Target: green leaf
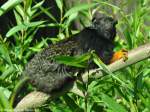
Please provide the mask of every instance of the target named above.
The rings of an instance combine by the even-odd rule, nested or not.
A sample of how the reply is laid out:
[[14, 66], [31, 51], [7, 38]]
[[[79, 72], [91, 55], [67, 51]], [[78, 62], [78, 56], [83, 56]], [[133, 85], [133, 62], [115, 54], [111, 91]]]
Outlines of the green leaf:
[[0, 80], [4, 80], [15, 71], [15, 68], [12, 66], [11, 66], [6, 70], [4, 71], [0, 77]]
[[133, 47], [133, 43], [132, 36], [129, 30], [129, 28], [126, 28], [124, 32], [125, 37], [129, 47], [129, 49], [132, 49]]
[[86, 53], [80, 56], [77, 56], [77, 60], [76, 61], [81, 63], [82, 62], [88, 61], [91, 57], [91, 53]]
[[32, 10], [36, 10], [40, 8], [43, 4], [45, 1], [44, 0], [38, 3], [35, 3], [37, 4], [33, 6], [32, 9]]
[[106, 7], [111, 7], [117, 10], [120, 10], [120, 8], [115, 5], [111, 4], [112, 3], [105, 2], [98, 0], [96, 0], [98, 3], [102, 5], [102, 4], [108, 6]]
[[25, 36], [24, 44], [24, 48], [26, 51], [29, 47], [31, 43], [34, 38], [34, 36], [37, 32], [39, 28], [31, 28], [33, 29], [29, 29]]
[[46, 21], [36, 21], [38, 22], [24, 23], [23, 23], [14, 27], [7, 32], [6, 37], [10, 37], [11, 36], [17, 32], [23, 30], [24, 30], [30, 27], [40, 27], [38, 26], [45, 22]]
[[92, 53], [93, 59], [93, 60], [95, 63], [96, 64], [100, 67], [99, 68], [103, 69], [105, 72], [109, 74], [110, 72], [110, 70], [108, 70], [107, 66], [103, 63], [99, 57], [94, 53]]
[[31, 17], [31, 18], [35, 17], [40, 14], [40, 12], [36, 13], [38, 10], [39, 9], [40, 9], [45, 1], [44, 0], [40, 2], [35, 4], [32, 8], [31, 5], [28, 9], [27, 13], [28, 11], [28, 13]]
[[71, 66], [85, 68], [87, 65], [87, 61], [90, 59], [91, 55], [90, 53], [86, 53], [86, 54], [79, 56], [71, 57], [73, 56], [57, 56], [53, 57], [54, 59], [55, 60], [60, 63], [65, 64]]
[[[141, 73], [135, 78], [136, 88], [139, 90], [141, 90], [143, 86], [143, 80], [144, 78], [143, 73]], [[136, 91], [136, 90], [135, 89], [135, 91]]]
[[71, 14], [67, 20], [66, 26], [70, 26], [69, 25], [75, 18], [77, 18], [78, 14], [78, 12]]
[[35, 52], [39, 52], [41, 50], [44, 45], [46, 45], [46, 40], [44, 39], [42, 39], [42, 41], [36, 44], [32, 47], [29, 47], [29, 49]]
[[65, 64], [71, 66], [78, 67], [85, 68], [86, 64], [80, 63], [75, 61], [78, 60], [76, 57], [66, 56], [57, 56], [54, 58], [58, 63]]
[[8, 0], [7, 2], [0, 7], [0, 16], [1, 16], [8, 11], [20, 3], [24, 1], [22, 0]]
[[2, 57], [7, 63], [12, 64], [9, 54], [9, 52], [5, 44], [1, 43], [0, 44], [0, 57]]
[[63, 8], [62, 0], [55, 0], [57, 5], [61, 12], [62, 12]]
[[40, 8], [43, 13], [44, 13], [51, 19], [55, 22], [58, 23], [56, 18], [49, 12], [49, 7], [48, 9], [41, 7]]
[[72, 15], [74, 13], [76, 13], [83, 10], [86, 10], [95, 6], [96, 4], [97, 3], [93, 3], [91, 4], [81, 4], [74, 7], [73, 7], [66, 12], [64, 16], [65, 17]]
[[24, 11], [26, 11], [31, 8], [33, 1], [34, 0], [25, 0], [24, 3]]
[[[7, 98], [4, 94], [2, 89], [0, 87], [0, 105], [2, 108], [2, 110], [6, 110], [4, 111], [8, 110], [12, 112], [13, 112], [13, 110], [9, 103], [8, 99]], [[0, 111], [1, 111], [1, 110], [0, 109]]]
[[102, 101], [105, 102], [105, 103], [109, 109], [110, 109], [114, 112], [117, 112], [115, 111], [120, 112], [127, 112], [124, 107], [119, 104], [112, 98], [105, 94], [102, 94]]
[[63, 98], [67, 105], [68, 106], [69, 106], [72, 111], [73, 112], [83, 112], [84, 110], [80, 108], [70, 96], [66, 94], [67, 95], [63, 95]]
[[17, 25], [21, 24], [22, 22], [22, 18], [14, 9], [14, 13]]
[[0, 87], [0, 91], [1, 89], [8, 100], [12, 92], [8, 89], [3, 87]]
[[24, 12], [24, 7], [23, 6], [19, 4], [19, 6], [18, 4], [15, 8], [15, 11], [19, 14], [22, 19], [23, 19], [25, 15]]

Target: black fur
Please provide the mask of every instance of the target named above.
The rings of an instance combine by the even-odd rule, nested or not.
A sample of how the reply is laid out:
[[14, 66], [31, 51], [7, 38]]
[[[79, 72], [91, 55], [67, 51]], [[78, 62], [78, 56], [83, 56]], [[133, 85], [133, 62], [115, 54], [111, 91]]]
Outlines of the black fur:
[[116, 33], [116, 27], [115, 29], [116, 22], [110, 17], [105, 16], [101, 17], [96, 16], [93, 21], [91, 26], [83, 29], [79, 34], [75, 35], [72, 37], [62, 41], [56, 44], [52, 45], [45, 49], [41, 52], [36, 54], [32, 60], [26, 65], [25, 69], [24, 74], [27, 74], [30, 78], [31, 83], [34, 85], [41, 91], [52, 94], [55, 94], [55, 92], [68, 91], [69, 88], [73, 86], [73, 81], [74, 83], [75, 79], [72, 75], [79, 70], [79, 69], [60, 64], [59, 64], [54, 61], [49, 59], [51, 57], [62, 55], [72, 56], [79, 55], [83, 54], [91, 50], [95, 50], [96, 54], [101, 58], [104, 63], [108, 64], [112, 56], [114, 47], [113, 43]]

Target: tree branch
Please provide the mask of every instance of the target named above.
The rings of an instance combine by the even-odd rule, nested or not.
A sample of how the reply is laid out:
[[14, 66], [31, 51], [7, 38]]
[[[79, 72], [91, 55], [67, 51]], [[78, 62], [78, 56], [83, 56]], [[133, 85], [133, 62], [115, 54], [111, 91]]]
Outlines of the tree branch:
[[[148, 43], [130, 51], [129, 53], [128, 51], [128, 59], [129, 60], [125, 61], [122, 59], [119, 60], [109, 65], [108, 64], [108, 69], [112, 72], [114, 72], [118, 70], [122, 69], [130, 65], [137, 63], [137, 62], [141, 61], [150, 57], [150, 43]], [[40, 106], [46, 102], [50, 97], [51, 99], [51, 96], [41, 92], [32, 92], [30, 93], [21, 100], [18, 104], [15, 109], [18, 110], [18, 109], [21, 110], [25, 110], [30, 108], [34, 108]], [[91, 76], [89, 77], [99, 78], [103, 75], [101, 71], [99, 70], [101, 69], [93, 69], [95, 70], [90, 70], [87, 74], [87, 72], [82, 75], [83, 81], [86, 82], [88, 81], [89, 74]], [[80, 96], [84, 96], [82, 92], [82, 91], [79, 90], [76, 86], [75, 84], [74, 87], [70, 91], [74, 93], [79, 95]]]

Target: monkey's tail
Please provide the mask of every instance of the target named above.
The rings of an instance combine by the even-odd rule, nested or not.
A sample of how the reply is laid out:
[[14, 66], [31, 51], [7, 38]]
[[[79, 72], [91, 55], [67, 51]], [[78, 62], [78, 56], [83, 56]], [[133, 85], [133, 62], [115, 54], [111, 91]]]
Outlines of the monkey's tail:
[[12, 106], [13, 108], [15, 100], [18, 95], [20, 91], [24, 85], [29, 79], [29, 77], [25, 76], [22, 78], [23, 79], [19, 81], [13, 90], [11, 95], [9, 99], [11, 107]]

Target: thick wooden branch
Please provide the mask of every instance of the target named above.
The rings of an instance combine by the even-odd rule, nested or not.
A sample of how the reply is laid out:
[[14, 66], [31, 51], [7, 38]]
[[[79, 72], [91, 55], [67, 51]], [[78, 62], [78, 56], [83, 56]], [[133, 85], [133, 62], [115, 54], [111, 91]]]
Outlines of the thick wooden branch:
[[[114, 72], [118, 70], [122, 69], [128, 66], [136, 63], [145, 59], [149, 58], [150, 56], [150, 43], [143, 45], [139, 47], [128, 52], [128, 59], [129, 60], [125, 61], [122, 59], [119, 60], [109, 65], [108, 64], [108, 69], [112, 72]], [[34, 108], [39, 106], [45, 103], [50, 97], [51, 96], [41, 92], [33, 92], [31, 93], [30, 93], [21, 100], [18, 104], [15, 109], [18, 110], [25, 110], [29, 108]], [[94, 78], [100, 78], [102, 76], [102, 72], [98, 69], [94, 69], [96, 70], [90, 70], [89, 73], [84, 73], [82, 77], [83, 77], [84, 82], [87, 82], [89, 76], [87, 75], [92, 75], [92, 78], [94, 75]], [[72, 88], [71, 92], [72, 92], [81, 96], [83, 96], [83, 95], [82, 91], [79, 90], [76, 86], [76, 85]]]
[[42, 92], [35, 91], [33, 92], [32, 92], [25, 96], [17, 105], [14, 111], [15, 112], [20, 112], [29, 110], [29, 112], [31, 108], [32, 109], [40, 106], [44, 104], [50, 97], [51, 96], [47, 94]]

